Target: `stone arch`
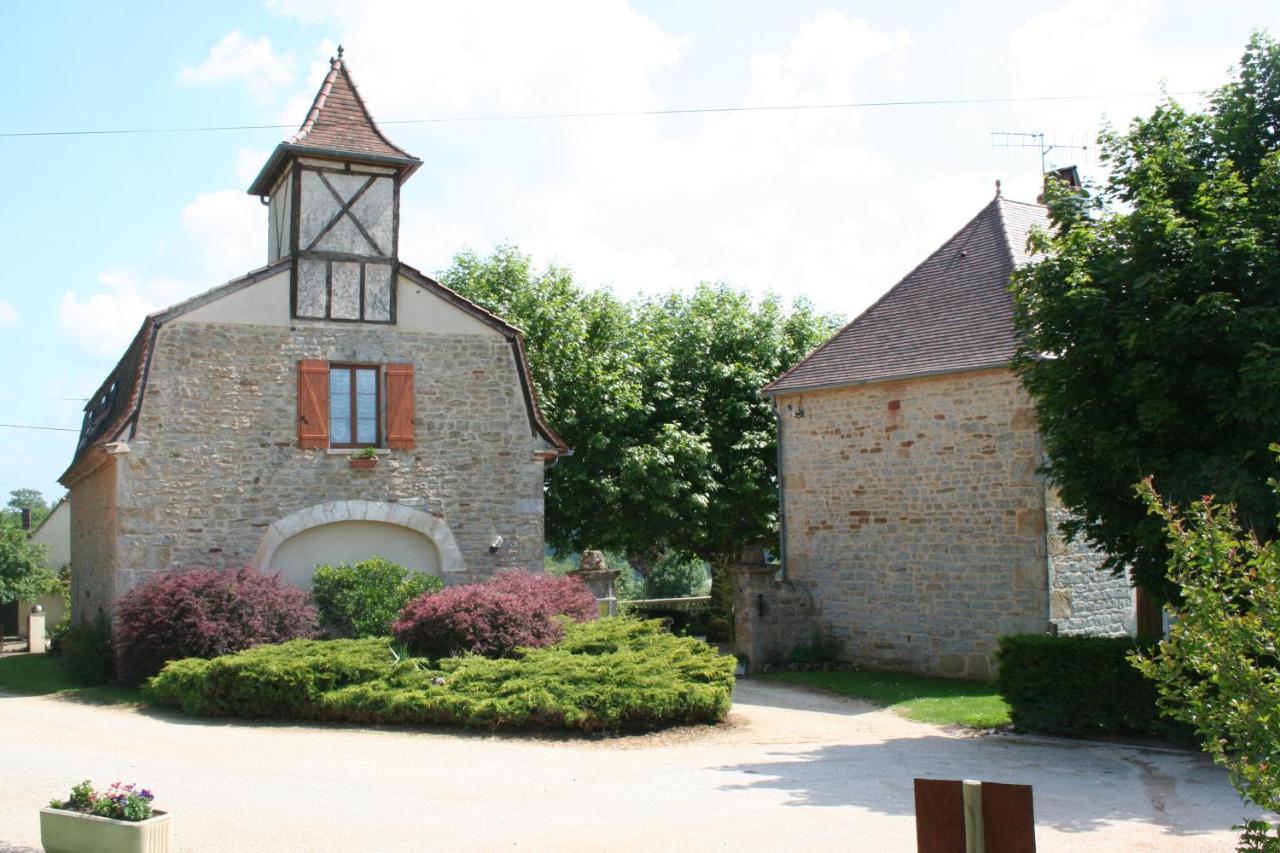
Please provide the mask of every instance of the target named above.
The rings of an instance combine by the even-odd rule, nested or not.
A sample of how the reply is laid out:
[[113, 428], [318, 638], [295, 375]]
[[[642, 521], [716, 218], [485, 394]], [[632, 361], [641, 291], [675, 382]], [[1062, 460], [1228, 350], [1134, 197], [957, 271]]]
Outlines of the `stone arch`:
[[399, 504], [361, 500], [345, 500], [322, 503], [297, 511], [274, 522], [267, 529], [253, 563], [256, 568], [268, 571], [275, 553], [286, 540], [306, 530], [338, 522], [357, 521], [378, 522], [403, 527], [421, 534], [434, 544], [439, 560], [439, 568], [442, 575], [466, 571], [461, 552], [452, 533], [444, 521], [431, 514]]

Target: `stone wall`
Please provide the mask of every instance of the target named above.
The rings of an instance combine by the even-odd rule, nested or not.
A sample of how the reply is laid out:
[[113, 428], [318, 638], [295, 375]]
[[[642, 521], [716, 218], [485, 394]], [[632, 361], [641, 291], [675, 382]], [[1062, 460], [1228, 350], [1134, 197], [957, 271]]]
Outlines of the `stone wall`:
[[119, 529], [117, 521], [117, 456], [106, 456], [97, 467], [74, 486], [76, 500], [70, 504], [71, 518], [71, 551], [73, 558], [71, 577], [72, 620], [80, 625], [93, 618], [100, 608], [109, 615], [112, 611], [116, 594], [116, 578], [115, 574]]
[[1133, 635], [1136, 631], [1135, 600], [1134, 591], [1127, 578], [1098, 570], [1105, 558], [1093, 550], [1078, 536], [1068, 540], [1057, 534], [1058, 526], [1071, 517], [1054, 490], [1049, 488], [1046, 499], [1050, 532], [1049, 551], [1051, 586], [1051, 618], [1061, 633], [1106, 636]]
[[1012, 372], [998, 369], [778, 397], [785, 500], [786, 561], [789, 580], [812, 590], [821, 630], [842, 644], [844, 656], [863, 666], [978, 678], [990, 676], [997, 638], [1009, 633], [1042, 632], [1049, 628], [1044, 483], [1036, 471], [1041, 451], [1030, 400]]
[[[466, 570], [446, 576], [452, 584], [486, 577], [501, 567], [542, 568], [544, 463], [532, 456], [541, 441], [533, 436], [511, 348], [502, 336], [411, 333], [393, 327], [302, 324], [291, 327], [182, 322], [160, 328], [135, 437], [129, 440], [130, 453], [120, 456], [119, 594], [148, 575], [171, 568], [250, 565], [269, 526], [279, 518], [326, 501], [363, 500], [403, 504], [441, 519], [452, 532], [463, 555]], [[404, 361], [415, 363], [415, 450], [383, 454], [372, 471], [349, 469], [346, 452], [298, 449], [296, 431], [297, 361], [306, 358], [370, 364]], [[504, 540], [495, 554], [488, 547], [499, 535]]]

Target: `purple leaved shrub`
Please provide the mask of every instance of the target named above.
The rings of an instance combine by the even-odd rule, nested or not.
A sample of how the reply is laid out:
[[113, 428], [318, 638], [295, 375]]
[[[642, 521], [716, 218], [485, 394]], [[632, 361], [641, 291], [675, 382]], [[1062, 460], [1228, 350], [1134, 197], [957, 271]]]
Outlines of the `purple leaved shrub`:
[[170, 572], [151, 579], [122, 597], [117, 605], [115, 643], [117, 674], [125, 684], [137, 684], [160, 671], [166, 662], [187, 657], [212, 658], [258, 645], [314, 636], [317, 631], [317, 614], [304, 591], [289, 584], [276, 575], [268, 575], [249, 568], [237, 570], [206, 569]]
[[581, 623], [598, 615], [597, 601], [583, 582], [577, 578], [532, 574], [520, 571], [509, 571], [497, 575], [486, 582], [453, 587], [414, 599], [402, 611], [392, 630], [396, 640], [406, 645], [416, 654], [435, 659], [469, 653], [495, 658], [510, 656], [518, 647], [549, 647], [563, 638], [564, 628], [557, 616], [566, 616]]

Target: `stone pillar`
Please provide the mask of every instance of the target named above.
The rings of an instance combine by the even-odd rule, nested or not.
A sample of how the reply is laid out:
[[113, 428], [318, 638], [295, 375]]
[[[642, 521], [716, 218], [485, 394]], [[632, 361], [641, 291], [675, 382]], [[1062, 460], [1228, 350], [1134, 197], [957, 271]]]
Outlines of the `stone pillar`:
[[567, 576], [580, 578], [588, 587], [602, 605], [602, 615], [617, 615], [617, 602], [614, 590], [614, 582], [621, 572], [608, 568], [602, 552], [593, 550], [582, 551], [579, 568], [568, 572]]
[[759, 548], [745, 551], [737, 564], [730, 567], [734, 597], [735, 652], [743, 662], [747, 674], [762, 672], [772, 667], [787, 665], [795, 648], [816, 642], [819, 636], [813, 597], [807, 586], [774, 579], [780, 566], [766, 564]]
[[766, 633], [765, 624], [773, 599], [774, 575], [779, 567], [761, 562], [741, 563], [730, 566], [729, 573], [733, 584], [734, 602], [734, 651], [743, 662], [747, 673], [756, 673], [762, 670], [766, 657]]
[[42, 654], [46, 651], [45, 642], [45, 614], [40, 604], [34, 604], [31, 609], [28, 619], [28, 652]]

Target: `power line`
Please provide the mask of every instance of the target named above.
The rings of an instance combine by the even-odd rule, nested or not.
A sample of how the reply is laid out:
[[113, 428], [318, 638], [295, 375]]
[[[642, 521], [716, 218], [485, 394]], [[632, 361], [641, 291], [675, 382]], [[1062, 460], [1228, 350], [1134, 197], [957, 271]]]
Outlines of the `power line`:
[[78, 429], [53, 427], [49, 426], [26, 425], [16, 424], [0, 423], [0, 427], [49, 431], [80, 432]]
[[[954, 106], [1013, 103], [1050, 102], [1140, 98], [1204, 94], [1205, 89], [1192, 91], [1062, 95], [1046, 96], [864, 101], [843, 103], [684, 108], [587, 112], [569, 112], [417, 118], [380, 121], [382, 125], [431, 124], [630, 117], [796, 111], [808, 111], [925, 106]], [[58, 130], [48, 131], [0, 131], [0, 138], [207, 133], [233, 131], [295, 129], [295, 124], [245, 124], [221, 126]]]

